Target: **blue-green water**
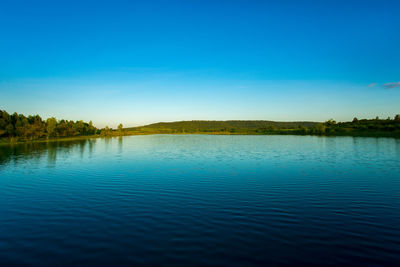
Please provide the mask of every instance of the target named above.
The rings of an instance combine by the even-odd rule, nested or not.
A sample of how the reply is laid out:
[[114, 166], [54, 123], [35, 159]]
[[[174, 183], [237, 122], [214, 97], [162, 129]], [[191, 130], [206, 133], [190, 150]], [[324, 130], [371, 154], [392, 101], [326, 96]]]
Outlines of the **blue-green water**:
[[216, 265], [313, 264], [336, 265], [394, 264], [400, 262], [400, 140], [385, 138], [320, 137], [298, 136], [218, 136], [196, 135], [152, 135], [53, 143], [38, 143], [13, 146], [0, 146], [0, 265], [17, 264], [42, 265], [69, 264], [127, 264]]

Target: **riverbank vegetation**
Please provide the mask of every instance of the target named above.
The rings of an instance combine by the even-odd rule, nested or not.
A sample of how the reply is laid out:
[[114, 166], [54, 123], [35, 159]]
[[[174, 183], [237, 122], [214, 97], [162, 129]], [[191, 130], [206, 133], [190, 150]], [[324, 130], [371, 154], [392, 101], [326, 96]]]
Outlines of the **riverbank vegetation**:
[[56, 139], [91, 137], [104, 136], [118, 136], [124, 134], [122, 124], [119, 125], [118, 130], [114, 130], [110, 128], [106, 127], [103, 129], [96, 128], [91, 121], [85, 122], [81, 120], [77, 121], [67, 120], [58, 120], [54, 117], [44, 120], [38, 115], [34, 115], [24, 116], [26, 115], [16, 113], [10, 114], [3, 110], [0, 110], [0, 142], [7, 143], [12, 143], [30, 141]]
[[241, 121], [237, 120], [227, 121], [194, 121], [162, 122], [139, 127], [125, 128], [120, 123], [117, 129], [113, 129], [108, 127], [101, 129], [96, 128], [92, 122], [75, 121], [52, 118], [44, 120], [38, 115], [31, 116], [15, 113], [11, 115], [5, 111], [0, 110], [0, 143], [13, 143], [31, 141], [39, 141], [95, 137], [106, 137], [128, 135], [157, 134], [218, 134], [233, 135], [237, 134], [246, 135], [269, 135], [273, 134], [286, 135], [312, 135], [335, 136], [348, 136], [395, 137], [400, 138], [400, 116], [397, 115], [393, 118], [381, 119], [377, 117], [373, 119], [360, 119], [355, 118], [349, 122], [337, 122], [333, 120], [329, 120], [323, 123], [305, 121], [301, 122], [250, 121]]

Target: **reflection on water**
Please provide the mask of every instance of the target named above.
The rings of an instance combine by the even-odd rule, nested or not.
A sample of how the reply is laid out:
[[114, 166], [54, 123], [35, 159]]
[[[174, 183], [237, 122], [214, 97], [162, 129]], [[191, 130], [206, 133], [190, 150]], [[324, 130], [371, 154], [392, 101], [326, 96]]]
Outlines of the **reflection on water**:
[[225, 136], [191, 135], [153, 135], [41, 143], [31, 143], [9, 146], [0, 146], [0, 266], [17, 265], [55, 265], [61, 263], [68, 265], [111, 265], [117, 263], [129, 265], [159, 265], [167, 263], [180, 266], [201, 265], [248, 266], [271, 265], [394, 265], [400, 261], [400, 140], [387, 138], [320, 137], [302, 136]]
[[[48, 166], [55, 166], [57, 159], [57, 154], [63, 154], [65, 155], [77, 149], [82, 159], [87, 148], [90, 156], [93, 154], [96, 139], [81, 139], [83, 140], [61, 141], [39, 142], [27, 143], [8, 145], [4, 145], [0, 146], [0, 169], [5, 166], [12, 164], [13, 165], [17, 165], [21, 162], [22, 163], [32, 160], [37, 162], [42, 160], [43, 158], [47, 158]], [[120, 142], [122, 147], [122, 139]]]
[[[95, 150], [97, 141], [101, 142], [101, 146], [102, 152], [122, 154], [124, 146], [124, 137], [113, 137], [115, 138], [86, 139], [63, 141], [39, 142], [8, 145], [4, 145], [0, 146], [0, 168], [11, 164], [15, 165], [29, 161], [33, 161], [40, 162], [43, 158], [47, 158], [48, 166], [55, 166], [58, 154], [65, 156], [69, 154], [75, 155], [79, 155], [81, 159], [87, 156], [91, 158]], [[361, 154], [366, 152], [366, 144], [368, 154], [374, 153], [376, 156], [385, 155], [388, 148], [396, 154], [396, 156], [400, 156], [400, 139], [388, 138], [373, 138], [351, 137], [310, 137], [320, 144], [319, 148], [323, 147], [322, 153], [330, 153], [333, 158], [337, 153], [344, 149], [348, 152], [348, 150], [357, 155], [361, 156]], [[151, 149], [159, 148], [164, 149], [167, 144], [169, 149], [173, 147], [179, 148], [187, 146], [188, 144], [196, 146], [201, 145], [199, 140], [188, 140], [176, 138], [163, 138], [162, 134], [160, 136], [154, 135], [151, 141]], [[207, 145], [211, 148], [219, 147], [220, 151], [228, 150], [237, 143], [225, 142], [219, 142], [222, 140], [208, 140]], [[172, 157], [177, 151], [180, 155], [182, 150], [173, 149], [170, 151], [164, 151], [160, 156]], [[145, 144], [149, 145], [147, 140], [141, 144], [136, 144], [138, 149], [142, 148]], [[285, 146], [292, 145], [299, 145], [291, 143], [283, 145]], [[254, 136], [253, 139], [260, 138], [260, 136]], [[198, 147], [199, 151], [205, 147]], [[169, 135], [164, 135], [164, 137], [172, 137]], [[254, 144], [248, 144], [251, 148]], [[221, 138], [221, 135], [215, 138]], [[233, 138], [231, 136], [226, 138]]]

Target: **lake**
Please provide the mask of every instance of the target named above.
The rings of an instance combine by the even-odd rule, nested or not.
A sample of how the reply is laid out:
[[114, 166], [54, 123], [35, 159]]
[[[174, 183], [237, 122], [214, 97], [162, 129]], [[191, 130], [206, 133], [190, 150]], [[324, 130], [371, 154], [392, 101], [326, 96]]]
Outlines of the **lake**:
[[71, 265], [110, 264], [242, 266], [273, 264], [376, 265], [393, 265], [400, 262], [400, 140], [387, 138], [324, 137], [300, 136], [224, 136], [202, 135], [149, 135], [87, 140], [0, 146], [0, 265], [16, 264], [45, 265], [67, 264]]

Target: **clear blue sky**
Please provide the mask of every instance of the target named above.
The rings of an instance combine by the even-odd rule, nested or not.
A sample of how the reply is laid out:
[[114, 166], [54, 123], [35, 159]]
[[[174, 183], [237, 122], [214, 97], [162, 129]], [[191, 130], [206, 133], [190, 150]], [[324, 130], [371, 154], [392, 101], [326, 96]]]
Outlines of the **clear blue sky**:
[[12, 112], [78, 120], [92, 120], [98, 128], [107, 125], [115, 127], [121, 121], [126, 127], [154, 122], [199, 119], [218, 120], [236, 119], [297, 120], [323, 121], [328, 119], [349, 120], [355, 117], [388, 117], [400, 112], [400, 1], [277, 1], [188, 1], [10, 1], [0, 1], [0, 108]]

